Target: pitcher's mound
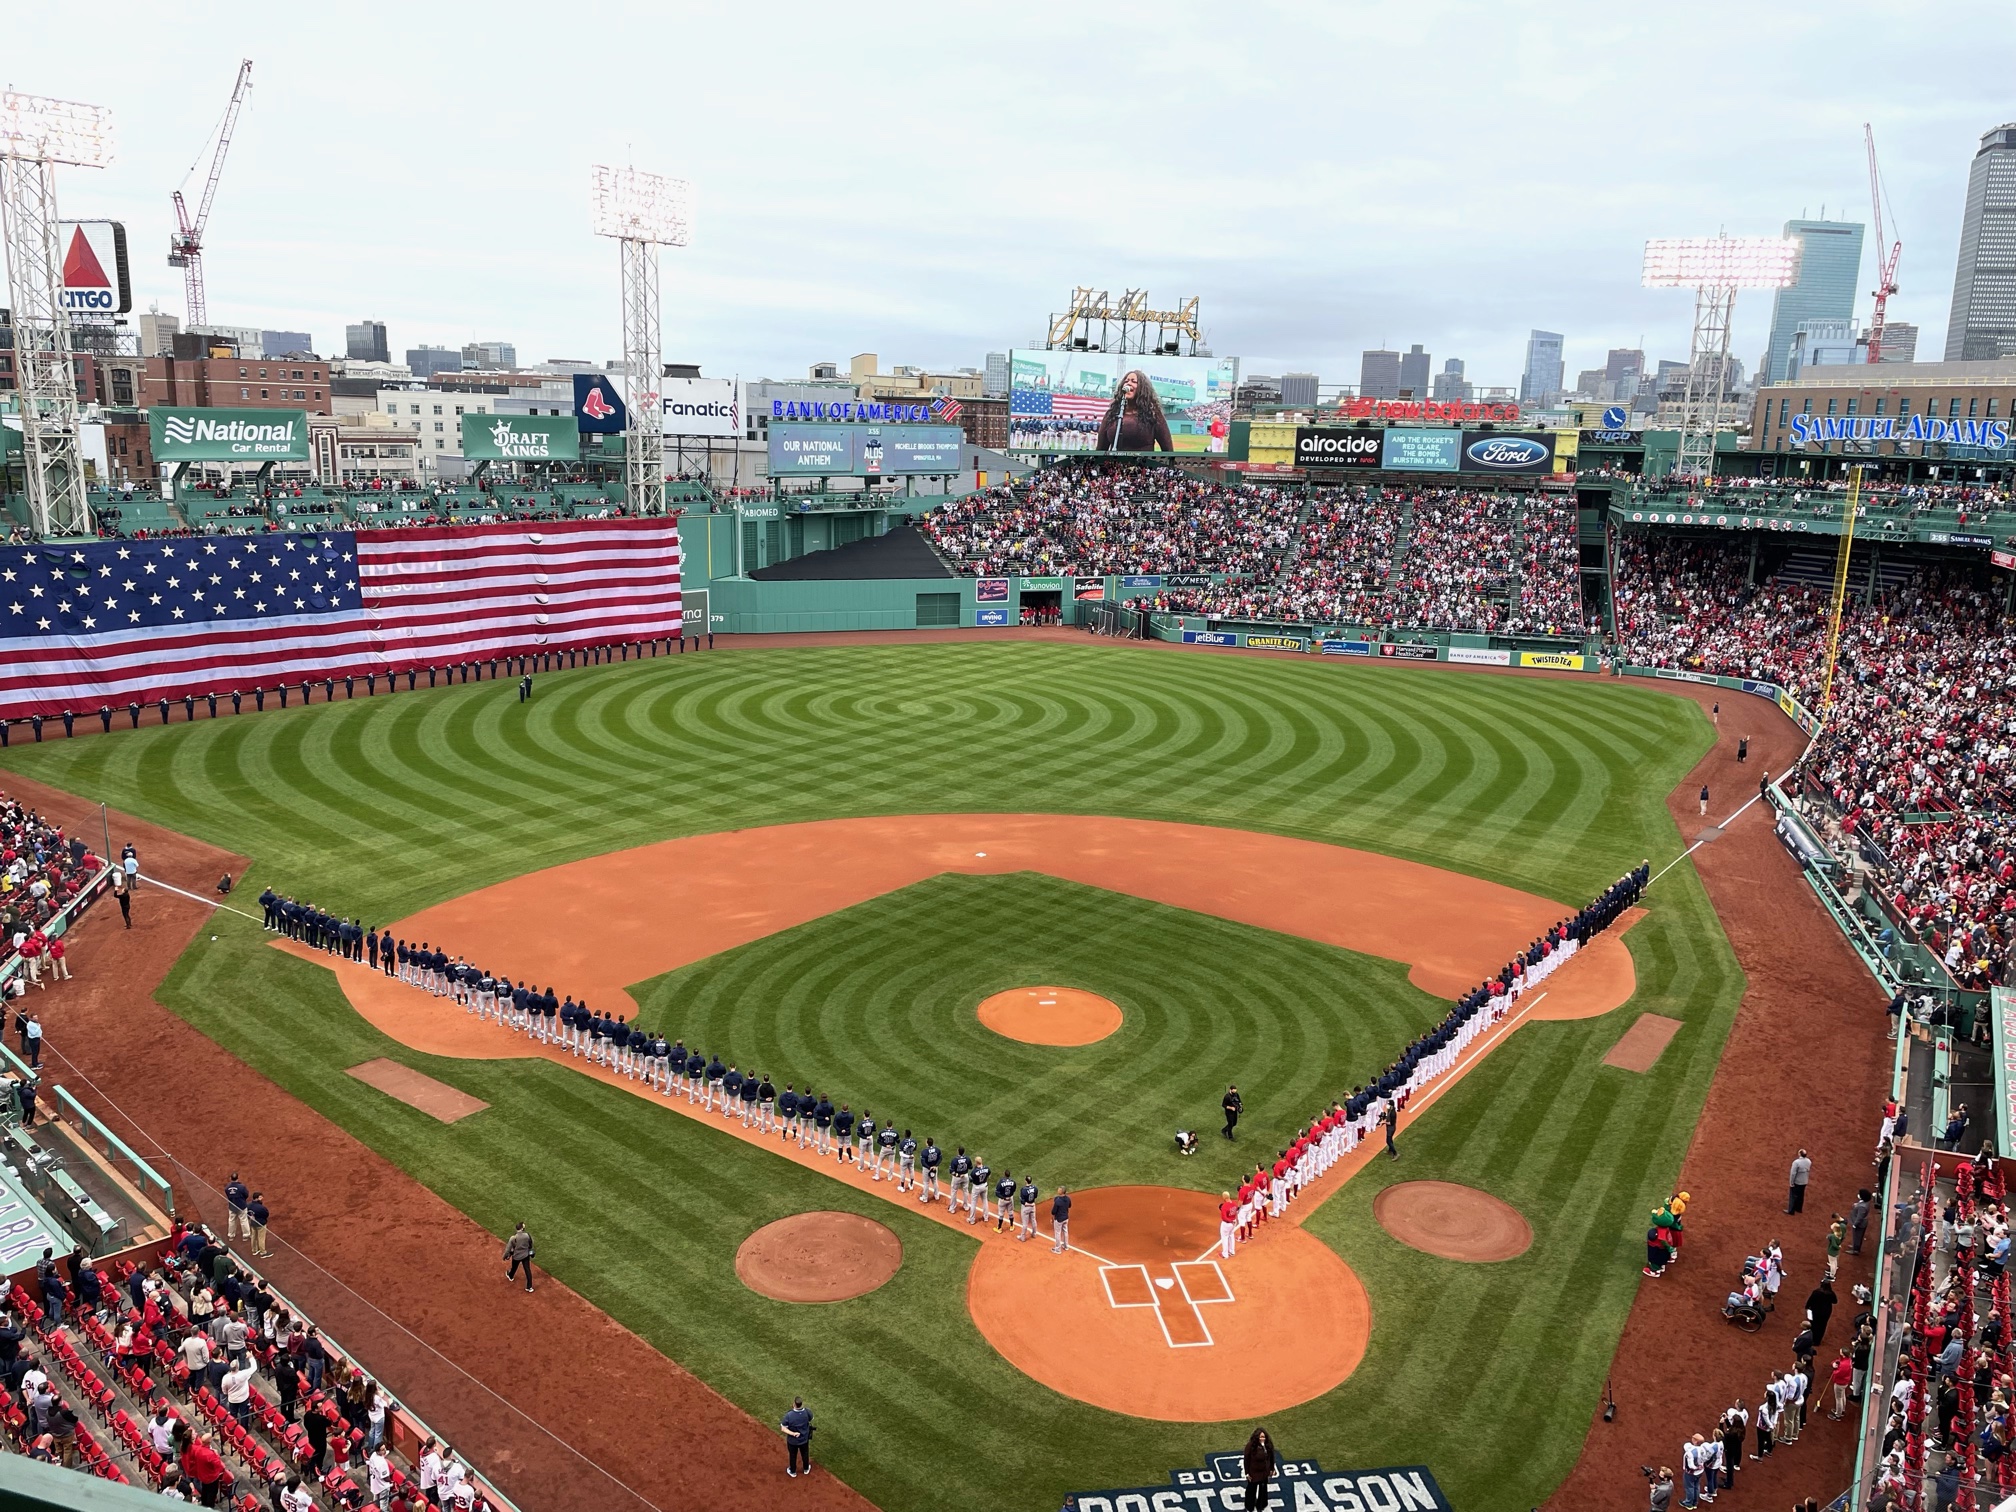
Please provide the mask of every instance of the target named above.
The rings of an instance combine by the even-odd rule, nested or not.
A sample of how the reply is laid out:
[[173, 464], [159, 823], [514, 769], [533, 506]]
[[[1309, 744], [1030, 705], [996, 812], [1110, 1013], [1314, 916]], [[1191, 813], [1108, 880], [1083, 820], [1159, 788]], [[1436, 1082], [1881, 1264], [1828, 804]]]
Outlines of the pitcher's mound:
[[1458, 1261], [1486, 1262], [1510, 1259], [1523, 1253], [1532, 1245], [1532, 1229], [1519, 1210], [1488, 1193], [1458, 1184], [1435, 1181], [1413, 1181], [1387, 1187], [1374, 1198], [1374, 1217], [1387, 1232], [1404, 1244], [1430, 1254]]
[[1120, 1027], [1123, 1019], [1120, 1009], [1107, 998], [1080, 989], [1040, 986], [999, 992], [983, 1000], [976, 1011], [982, 1025], [1008, 1038], [1039, 1045], [1069, 1047], [1093, 1043], [1108, 1036]]
[[751, 1290], [776, 1300], [798, 1303], [833, 1302], [857, 1297], [877, 1289], [895, 1275], [902, 1261], [901, 1243], [891, 1230], [865, 1217], [844, 1212], [820, 1211], [786, 1217], [758, 1229], [738, 1247], [735, 1259], [736, 1274]]

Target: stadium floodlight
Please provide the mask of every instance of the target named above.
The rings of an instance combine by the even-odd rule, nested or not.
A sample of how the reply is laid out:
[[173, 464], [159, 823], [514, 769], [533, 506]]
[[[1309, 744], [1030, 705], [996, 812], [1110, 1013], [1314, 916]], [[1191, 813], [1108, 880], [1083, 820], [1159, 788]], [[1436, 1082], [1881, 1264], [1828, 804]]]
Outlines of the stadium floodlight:
[[689, 244], [692, 213], [692, 186], [688, 181], [637, 170], [596, 165], [591, 170], [592, 227], [597, 235], [628, 241], [684, 247]]
[[113, 159], [113, 138], [110, 110], [105, 107], [9, 91], [0, 91], [0, 157], [86, 167], [103, 167]]
[[1644, 287], [1740, 289], [1775, 289], [1787, 287], [1797, 280], [1802, 243], [1791, 238], [1718, 236], [1711, 238], [1672, 238], [1648, 240], [1645, 247], [1642, 282]]

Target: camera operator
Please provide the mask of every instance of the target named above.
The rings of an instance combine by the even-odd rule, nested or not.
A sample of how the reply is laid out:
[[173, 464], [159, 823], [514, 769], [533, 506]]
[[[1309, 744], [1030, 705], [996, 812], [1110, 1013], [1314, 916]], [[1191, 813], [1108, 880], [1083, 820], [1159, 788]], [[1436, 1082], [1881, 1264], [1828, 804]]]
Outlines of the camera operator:
[[1674, 1485], [1671, 1467], [1661, 1466], [1656, 1472], [1649, 1466], [1641, 1466], [1641, 1472], [1649, 1482], [1649, 1512], [1669, 1512], [1672, 1506]]

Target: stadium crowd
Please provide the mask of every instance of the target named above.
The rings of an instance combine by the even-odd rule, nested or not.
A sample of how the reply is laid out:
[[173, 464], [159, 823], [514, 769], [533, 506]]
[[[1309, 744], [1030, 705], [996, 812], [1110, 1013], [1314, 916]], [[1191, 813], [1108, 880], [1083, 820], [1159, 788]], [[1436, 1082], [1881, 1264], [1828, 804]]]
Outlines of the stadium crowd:
[[0, 793], [0, 967], [19, 954], [23, 959], [21, 975], [26, 984], [39, 985], [44, 963], [62, 959], [50, 953], [53, 944], [60, 953], [60, 932], [51, 936], [50, 923], [62, 909], [73, 901], [102, 867], [88, 845], [18, 801]]
[[966, 573], [1221, 575], [1224, 580], [1208, 586], [1166, 586], [1131, 601], [1149, 609], [1247, 619], [1578, 636], [1583, 628], [1575, 507], [1569, 499], [1467, 488], [1414, 489], [1347, 485], [1295, 494], [1272, 486], [1207, 484], [1174, 470], [1096, 467], [1059, 468], [950, 503], [924, 517], [921, 528], [942, 554]]
[[[2006, 983], [2016, 924], [2016, 634], [2001, 592], [1959, 567], [1924, 567], [1892, 589], [1845, 604], [1830, 718], [1806, 766], [1836, 814], [1842, 842], [1876, 866], [1888, 911], [1937, 951], [1961, 986]], [[1825, 672], [1828, 607], [1823, 591], [1801, 585], [1747, 582], [1747, 558], [1714, 543], [1624, 536], [1616, 591], [1618, 655], [1626, 662], [1775, 682], [1817, 711]]]
[[1293, 538], [1301, 507], [1300, 494], [1267, 486], [1245, 488], [1202, 481], [1176, 470], [1089, 466], [1050, 469], [1025, 480], [976, 492], [922, 516], [920, 527], [937, 550], [972, 575], [1135, 574], [1222, 573], [1238, 577], [1271, 579]]
[[[177, 1223], [155, 1261], [116, 1260], [104, 1271], [80, 1247], [61, 1259], [45, 1248], [30, 1284], [18, 1282], [0, 1303], [0, 1422], [16, 1453], [120, 1483], [149, 1485], [165, 1499], [249, 1512], [303, 1512], [376, 1506], [386, 1512], [479, 1512], [490, 1504], [463, 1461], [431, 1438], [407, 1439], [393, 1430], [398, 1404], [209, 1230]], [[264, 1207], [251, 1195], [243, 1209], [227, 1187], [231, 1234], [264, 1235]]]

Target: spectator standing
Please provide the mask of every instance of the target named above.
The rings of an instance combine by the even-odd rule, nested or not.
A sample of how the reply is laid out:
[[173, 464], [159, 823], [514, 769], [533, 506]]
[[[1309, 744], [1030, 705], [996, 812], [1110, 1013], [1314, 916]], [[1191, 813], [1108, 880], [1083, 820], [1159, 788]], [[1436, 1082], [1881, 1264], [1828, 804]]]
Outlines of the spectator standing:
[[36, 1015], [29, 1015], [24, 1037], [29, 1064], [32, 1070], [38, 1070], [43, 1046], [43, 1029]]
[[814, 1429], [812, 1412], [805, 1406], [801, 1397], [794, 1397], [793, 1407], [780, 1419], [780, 1427], [787, 1441], [787, 1475], [795, 1479], [801, 1472], [810, 1475], [810, 1446]]
[[112, 891], [120, 909], [125, 929], [131, 930], [131, 889], [123, 870], [115, 869], [112, 880]]
[[1844, 1417], [1856, 1370], [1852, 1356], [1848, 1349], [1841, 1349], [1830, 1369], [1830, 1382], [1833, 1388], [1834, 1402], [1830, 1418], [1837, 1421]]
[[50, 974], [52, 980], [71, 980], [72, 974], [67, 962], [68, 949], [63, 936], [59, 934], [49, 937], [47, 947]]
[[1860, 1255], [1872, 1208], [1872, 1193], [1867, 1187], [1858, 1190], [1857, 1201], [1852, 1205], [1849, 1220], [1851, 1239], [1848, 1252], [1853, 1255]]
[[1785, 1212], [1789, 1215], [1796, 1215], [1803, 1211], [1806, 1189], [1809, 1183], [1812, 1163], [1805, 1149], [1800, 1148], [1790, 1167], [1788, 1202]]
[[1278, 1468], [1279, 1458], [1270, 1435], [1264, 1427], [1256, 1427], [1243, 1450], [1243, 1469], [1245, 1484], [1245, 1506], [1262, 1510], [1268, 1505], [1271, 1483]]
[[255, 1370], [249, 1359], [241, 1354], [237, 1365], [226, 1373], [222, 1379], [223, 1399], [228, 1410], [241, 1427], [249, 1427], [251, 1414], [250, 1394]]

